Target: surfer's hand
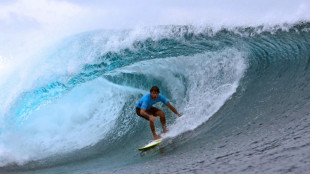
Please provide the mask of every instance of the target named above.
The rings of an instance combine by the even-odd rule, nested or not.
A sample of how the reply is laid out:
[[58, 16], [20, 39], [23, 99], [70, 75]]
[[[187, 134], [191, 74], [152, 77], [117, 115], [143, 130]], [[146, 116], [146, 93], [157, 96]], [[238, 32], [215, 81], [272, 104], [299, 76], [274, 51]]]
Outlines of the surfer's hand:
[[179, 117], [183, 116], [179, 113], [176, 115]]
[[151, 116], [150, 114], [149, 119], [151, 122], [155, 122], [156, 121], [156, 117], [152, 115]]

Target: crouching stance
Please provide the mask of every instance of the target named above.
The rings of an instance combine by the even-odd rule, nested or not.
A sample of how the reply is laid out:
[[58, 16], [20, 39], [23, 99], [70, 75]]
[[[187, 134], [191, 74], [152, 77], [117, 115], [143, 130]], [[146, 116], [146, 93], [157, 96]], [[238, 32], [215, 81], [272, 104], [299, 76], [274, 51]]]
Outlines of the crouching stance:
[[159, 115], [162, 126], [163, 132], [165, 133], [167, 132], [165, 114], [163, 111], [155, 107], [152, 107], [152, 105], [158, 102], [162, 102], [173, 112], [179, 117], [181, 116], [178, 112], [163, 95], [159, 94], [160, 92], [158, 86], [154, 86], [150, 89], [150, 93], [142, 97], [136, 106], [136, 111], [137, 115], [138, 115], [149, 121], [149, 123], [153, 136], [155, 140], [161, 138], [160, 136], [156, 134], [155, 129], [154, 122], [156, 121], [156, 117]]

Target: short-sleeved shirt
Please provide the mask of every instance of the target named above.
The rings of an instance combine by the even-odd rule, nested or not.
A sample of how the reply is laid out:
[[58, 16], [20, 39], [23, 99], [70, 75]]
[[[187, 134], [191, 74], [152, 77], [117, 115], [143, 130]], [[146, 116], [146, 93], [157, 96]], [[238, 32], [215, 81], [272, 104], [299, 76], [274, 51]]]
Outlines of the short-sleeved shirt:
[[151, 109], [152, 105], [158, 102], [163, 102], [165, 104], [169, 103], [168, 102], [168, 101], [165, 97], [160, 94], [159, 94], [157, 99], [155, 100], [154, 101], [151, 97], [151, 94], [150, 93], [142, 97], [138, 103], [137, 103], [136, 107], [140, 109], [142, 108], [147, 110]]

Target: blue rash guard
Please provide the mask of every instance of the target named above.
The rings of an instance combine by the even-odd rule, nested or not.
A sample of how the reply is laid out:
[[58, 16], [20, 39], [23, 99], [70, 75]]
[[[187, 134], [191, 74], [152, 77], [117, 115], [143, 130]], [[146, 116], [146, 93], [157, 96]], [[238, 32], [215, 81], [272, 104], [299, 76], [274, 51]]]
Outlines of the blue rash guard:
[[153, 104], [154, 104], [158, 102], [164, 102], [162, 103], [167, 104], [168, 102], [168, 101], [165, 97], [160, 94], [159, 95], [157, 99], [155, 100], [154, 101], [151, 97], [151, 94], [150, 93], [142, 97], [138, 103], [137, 103], [136, 107], [140, 109], [142, 108], [148, 110], [150, 110]]

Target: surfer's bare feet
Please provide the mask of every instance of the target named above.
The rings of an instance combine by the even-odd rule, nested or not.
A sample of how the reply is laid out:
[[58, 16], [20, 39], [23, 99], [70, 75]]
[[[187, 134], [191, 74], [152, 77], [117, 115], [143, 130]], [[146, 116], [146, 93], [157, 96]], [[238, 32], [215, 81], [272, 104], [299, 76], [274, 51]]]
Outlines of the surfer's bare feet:
[[166, 126], [165, 124], [163, 127], [162, 125], [163, 133], [167, 133], [168, 131], [167, 127]]
[[163, 129], [163, 133], [167, 133], [168, 131], [168, 129]]
[[154, 140], [161, 139], [162, 137], [158, 135], [154, 135]]

